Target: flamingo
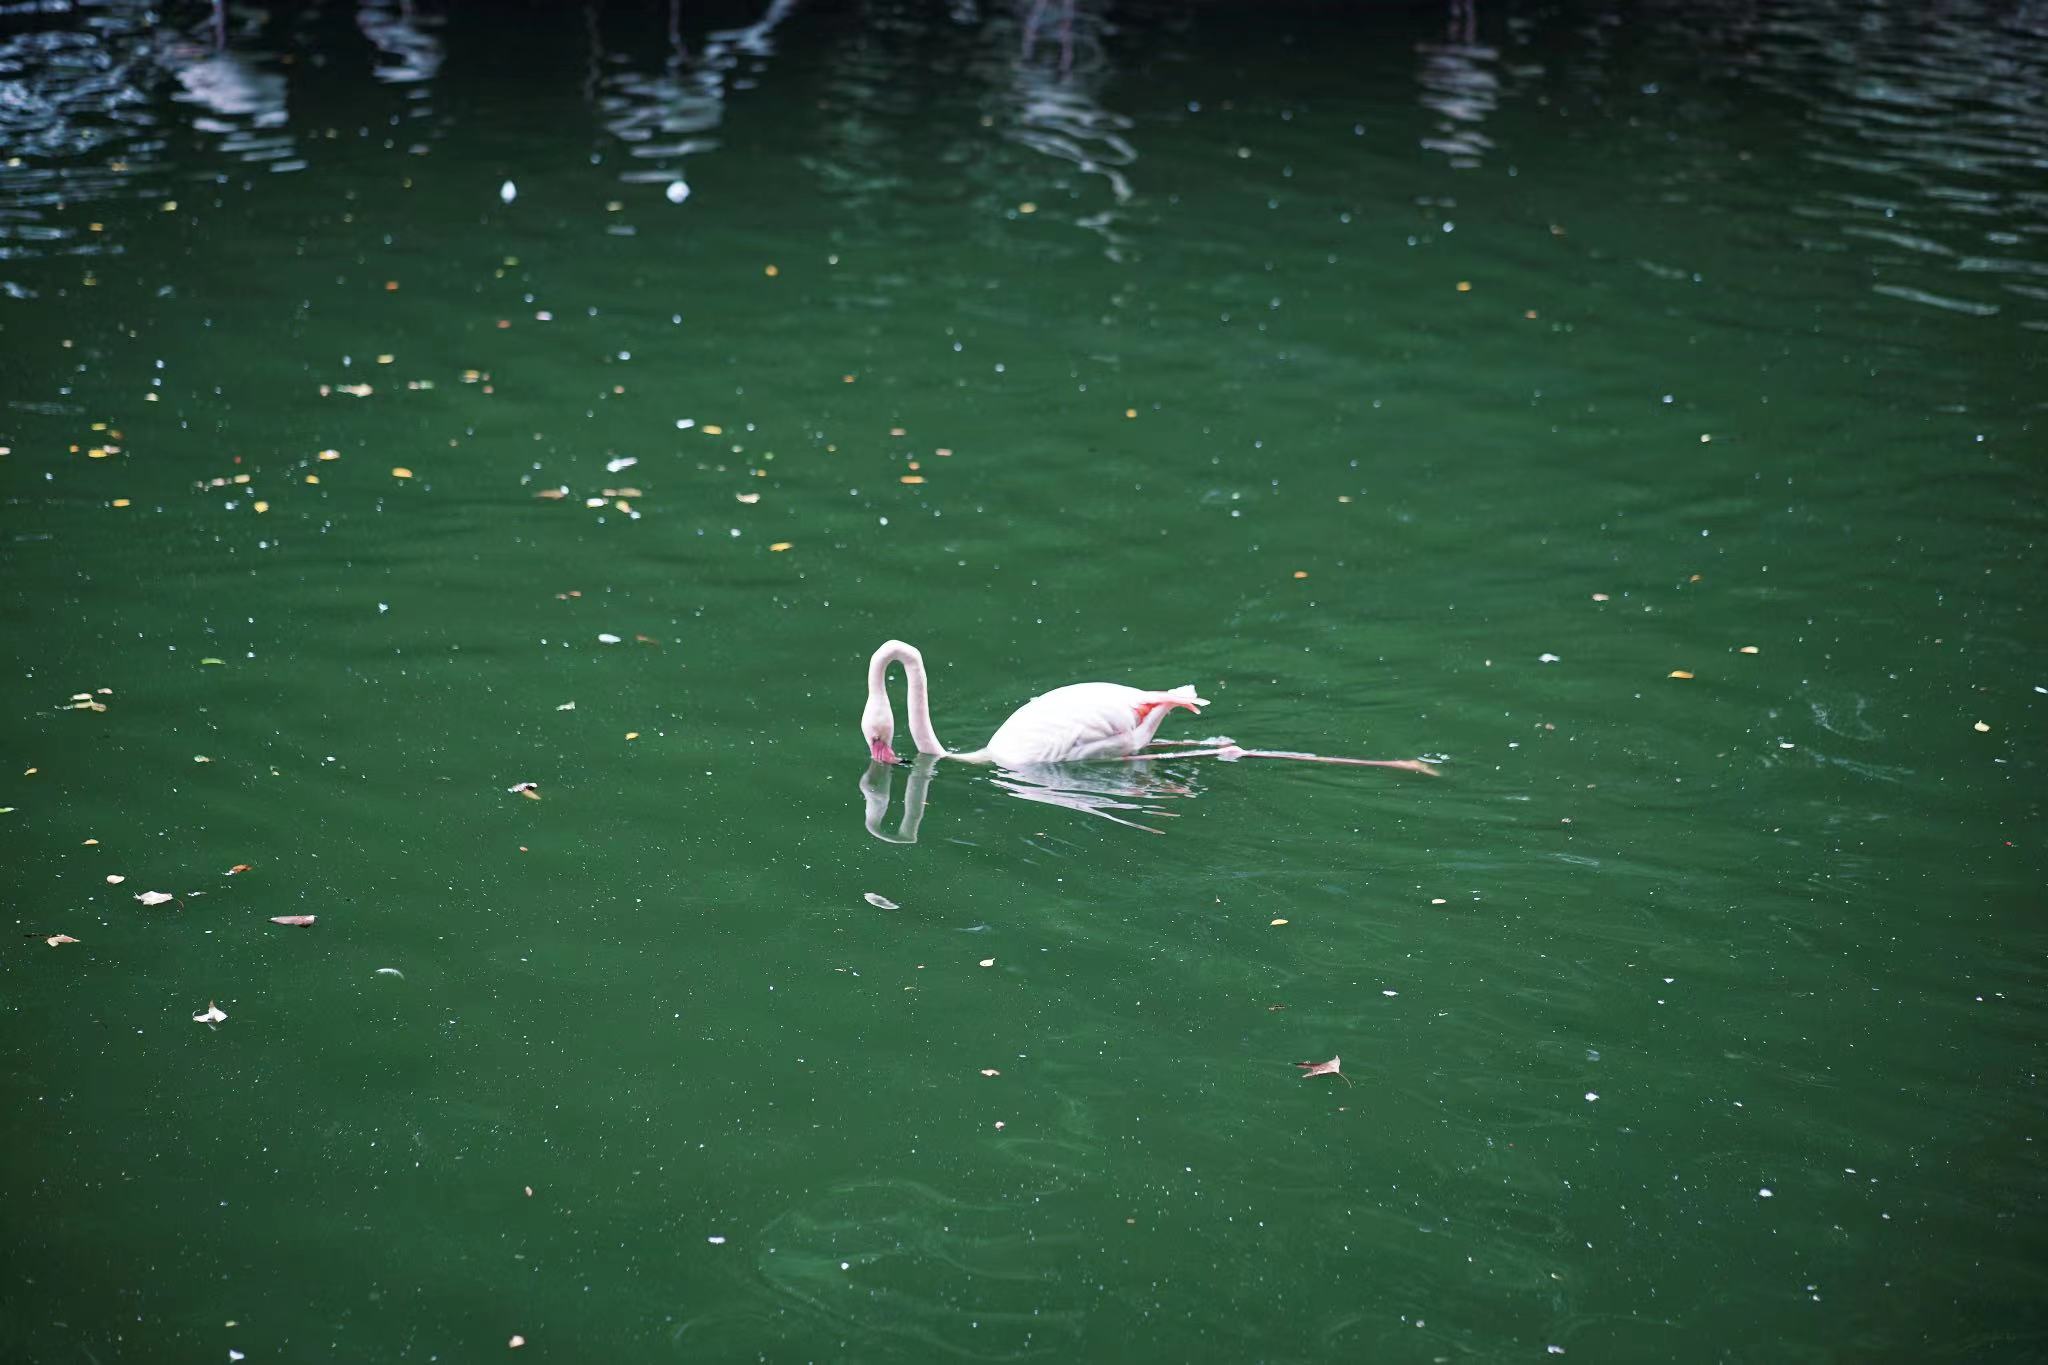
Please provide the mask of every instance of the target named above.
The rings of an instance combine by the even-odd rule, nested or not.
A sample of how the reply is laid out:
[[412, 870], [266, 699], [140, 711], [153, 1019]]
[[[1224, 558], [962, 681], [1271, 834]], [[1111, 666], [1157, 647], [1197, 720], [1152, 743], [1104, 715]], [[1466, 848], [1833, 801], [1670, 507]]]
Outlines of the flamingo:
[[1243, 749], [1231, 741], [1158, 741], [1154, 736], [1168, 715], [1181, 708], [1197, 714], [1207, 703], [1190, 684], [1162, 691], [1101, 682], [1070, 684], [1036, 696], [1010, 715], [981, 750], [950, 752], [938, 740], [930, 718], [927, 674], [920, 650], [899, 640], [888, 640], [872, 654], [868, 668], [868, 699], [862, 715], [862, 732], [876, 763], [901, 763], [892, 746], [896, 721], [886, 686], [889, 666], [900, 662], [906, 676], [910, 733], [920, 754], [1012, 768], [1098, 760], [1142, 760], [1163, 755], [1142, 753], [1149, 746], [1175, 746], [1177, 758], [1213, 756], [1228, 761], [1252, 757], [1393, 768], [1436, 775], [1435, 768], [1416, 760], [1379, 760], [1323, 756], [1301, 752]]

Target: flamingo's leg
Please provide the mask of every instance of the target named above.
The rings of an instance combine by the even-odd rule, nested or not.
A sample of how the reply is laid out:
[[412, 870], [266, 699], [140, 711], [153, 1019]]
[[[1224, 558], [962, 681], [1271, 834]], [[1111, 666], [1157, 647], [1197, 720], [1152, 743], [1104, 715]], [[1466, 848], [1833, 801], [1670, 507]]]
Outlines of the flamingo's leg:
[[[1270, 758], [1358, 766], [1376, 766], [1416, 772], [1433, 776], [1441, 775], [1437, 769], [1418, 760], [1380, 760], [1316, 755], [1304, 752], [1251, 750], [1231, 745], [1205, 749], [1185, 749], [1171, 756], [1177, 758], [1214, 756], [1228, 762], [1244, 758]], [[1137, 761], [1166, 757], [1165, 755], [1137, 754], [1123, 757], [1122, 761]]]

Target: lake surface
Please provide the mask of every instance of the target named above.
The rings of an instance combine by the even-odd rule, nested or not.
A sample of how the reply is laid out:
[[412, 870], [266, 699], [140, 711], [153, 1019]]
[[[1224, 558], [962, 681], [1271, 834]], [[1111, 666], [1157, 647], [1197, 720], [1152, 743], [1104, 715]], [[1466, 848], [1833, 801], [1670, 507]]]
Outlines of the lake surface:
[[[0, 592], [6, 945], [0, 955], [0, 1357], [21, 1361], [476, 1360], [508, 1349], [559, 1360], [1988, 1361], [2048, 1356], [2042, 807], [2048, 260], [2048, 12], [2033, 4], [1086, 5], [901, 4], [284, 6], [269, 12], [102, 4], [0, 15]], [[1213, 705], [1166, 736], [1439, 763], [1443, 775], [1196, 757], [1025, 775], [952, 764], [870, 769], [857, 725], [868, 653], [892, 635], [925, 650], [941, 738], [972, 749], [1028, 696], [1074, 680], [1197, 686]]]

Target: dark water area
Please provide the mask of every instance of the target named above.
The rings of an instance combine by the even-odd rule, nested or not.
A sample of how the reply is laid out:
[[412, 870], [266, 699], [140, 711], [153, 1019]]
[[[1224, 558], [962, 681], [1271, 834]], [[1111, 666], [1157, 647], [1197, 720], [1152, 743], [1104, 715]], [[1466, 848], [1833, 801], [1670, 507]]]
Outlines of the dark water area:
[[[2048, 7], [2038, 3], [986, 4], [140, 4], [0, 3], [0, 919], [0, 1360], [560, 1360], [1981, 1361], [2048, 1357], [2042, 774], [2048, 297]], [[892, 636], [924, 649], [940, 737], [973, 749], [1028, 697], [1076, 680], [1196, 687], [1211, 705], [1166, 736], [1434, 763], [1443, 775], [1189, 757], [1046, 770], [870, 763], [858, 724], [869, 652]]]

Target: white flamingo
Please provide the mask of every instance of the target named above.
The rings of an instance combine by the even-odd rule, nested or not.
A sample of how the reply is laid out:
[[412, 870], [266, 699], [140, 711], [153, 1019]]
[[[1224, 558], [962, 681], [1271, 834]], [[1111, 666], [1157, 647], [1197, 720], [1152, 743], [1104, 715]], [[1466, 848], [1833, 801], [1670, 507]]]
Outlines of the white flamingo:
[[1037, 696], [1015, 711], [980, 750], [960, 752], [947, 751], [937, 738], [930, 718], [927, 675], [920, 651], [904, 642], [890, 639], [875, 651], [868, 666], [868, 697], [862, 719], [863, 736], [875, 761], [890, 765], [901, 761], [892, 748], [896, 720], [886, 687], [889, 665], [900, 662], [906, 675], [909, 727], [919, 753], [1014, 768], [1095, 760], [1132, 760], [1164, 756], [1140, 752], [1150, 745], [1177, 745], [1177, 757], [1215, 756], [1227, 760], [1255, 757], [1394, 768], [1436, 775], [1433, 767], [1415, 760], [1378, 760], [1322, 756], [1298, 752], [1242, 749], [1232, 741], [1158, 741], [1153, 737], [1168, 714], [1177, 708], [1196, 712], [1207, 703], [1191, 685], [1158, 692], [1102, 682], [1071, 684]]

